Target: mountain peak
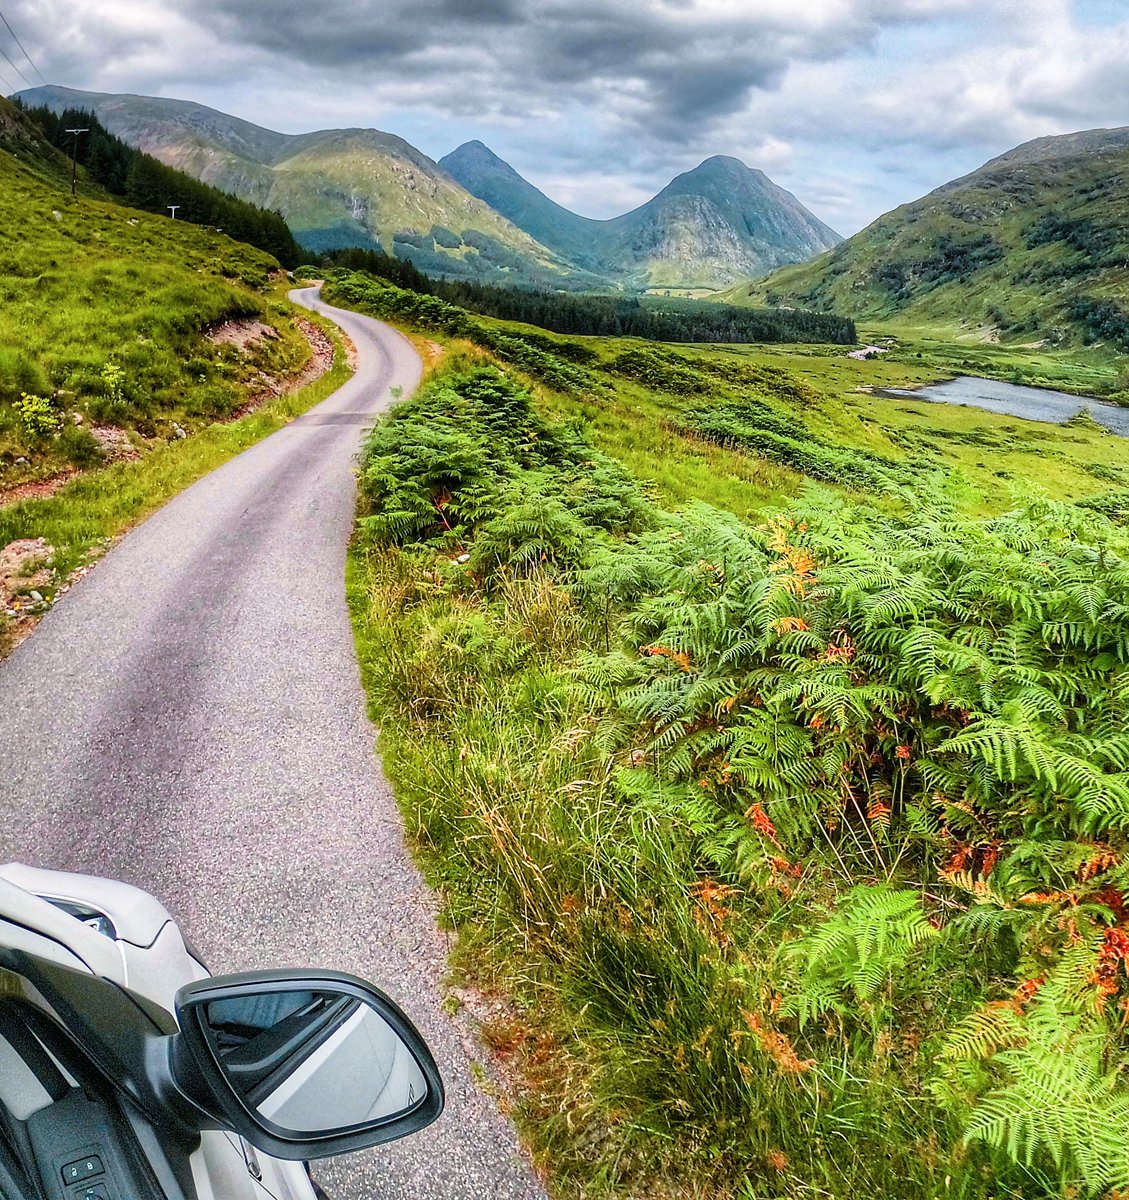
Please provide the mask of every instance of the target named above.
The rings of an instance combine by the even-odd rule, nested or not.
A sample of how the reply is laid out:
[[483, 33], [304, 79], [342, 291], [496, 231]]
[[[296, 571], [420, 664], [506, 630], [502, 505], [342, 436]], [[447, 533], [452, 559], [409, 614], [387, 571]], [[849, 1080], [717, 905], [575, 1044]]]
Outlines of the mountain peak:
[[438, 161], [441, 166], [457, 178], [457, 171], [464, 171], [472, 173], [483, 172], [493, 172], [518, 177], [512, 167], [480, 140], [474, 139], [462, 144]]
[[678, 175], [665, 190], [680, 193], [698, 193], [728, 198], [751, 188], [755, 190], [772, 189], [776, 187], [763, 171], [750, 167], [738, 158], [726, 155], [714, 155], [704, 160], [697, 166]]
[[836, 235], [761, 172], [730, 156], [716, 154], [677, 178], [646, 204], [615, 218], [594, 221], [552, 201], [477, 138], [463, 143], [436, 164], [395, 135], [364, 129], [335, 129], [285, 135], [188, 101], [44, 88], [23, 94], [30, 104], [91, 109], [111, 131], [176, 167], [252, 201], [280, 209], [301, 241], [313, 250], [349, 245], [374, 246], [408, 257], [425, 271], [503, 281], [582, 284], [634, 288], [719, 286], [813, 256], [839, 241]]
[[776, 186], [767, 176], [732, 156], [714, 155], [670, 182], [658, 195], [633, 211], [607, 220], [594, 220], [574, 214], [548, 198], [479, 141], [471, 141], [440, 160], [440, 165], [467, 189], [546, 246], [591, 271], [638, 286], [714, 286], [807, 258], [835, 245], [839, 236], [812, 216], [791, 194]]
[[722, 171], [737, 174], [747, 173], [755, 169], [747, 166], [742, 160], [730, 155], [716, 154], [705, 159], [688, 174], [705, 171]]
[[496, 160], [500, 162], [503, 161], [487, 146], [480, 140], [476, 139], [472, 139], [458, 146], [451, 154], [480, 154]]

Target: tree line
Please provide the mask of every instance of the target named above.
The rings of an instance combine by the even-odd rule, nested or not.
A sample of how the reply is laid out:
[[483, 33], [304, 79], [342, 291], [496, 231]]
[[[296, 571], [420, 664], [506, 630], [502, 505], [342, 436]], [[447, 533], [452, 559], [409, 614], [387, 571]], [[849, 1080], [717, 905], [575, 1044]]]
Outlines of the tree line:
[[66, 130], [81, 127], [88, 131], [77, 138], [77, 160], [92, 180], [129, 206], [150, 212], [165, 214], [169, 205], [177, 205], [177, 219], [218, 228], [229, 236], [271, 254], [287, 267], [296, 266], [306, 258], [281, 213], [250, 203], [200, 181], [131, 146], [104, 128], [92, 112], [72, 108], [56, 113], [46, 106], [24, 109], [52, 144], [69, 156], [75, 152], [75, 138]]
[[854, 322], [848, 318], [796, 309], [758, 309], [683, 298], [580, 294], [510, 287], [431, 277], [418, 270], [411, 262], [371, 250], [347, 249], [327, 253], [326, 263], [376, 275], [409, 290], [439, 298], [482, 315], [532, 324], [563, 334], [640, 337], [656, 341], [686, 343], [811, 342], [853, 344], [858, 340]]

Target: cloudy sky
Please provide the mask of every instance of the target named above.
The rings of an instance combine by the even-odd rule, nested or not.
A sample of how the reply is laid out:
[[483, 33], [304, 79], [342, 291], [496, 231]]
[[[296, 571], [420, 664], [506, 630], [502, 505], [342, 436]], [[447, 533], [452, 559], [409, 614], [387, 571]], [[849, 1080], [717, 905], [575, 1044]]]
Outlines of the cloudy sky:
[[[645, 200], [679, 172], [716, 153], [732, 154], [766, 171], [833, 227], [848, 235], [879, 215], [1028, 138], [1129, 121], [1129, 2], [1123, 0], [147, 0], [0, 0], [0, 8], [49, 82], [89, 89], [191, 98], [287, 133], [344, 125], [372, 126], [399, 134], [436, 159], [466, 139], [479, 138], [555, 199], [592, 217], [612, 216]], [[0, 44], [31, 82], [40, 81], [0, 24]], [[0, 55], [0, 87], [25, 86], [13, 66]]]

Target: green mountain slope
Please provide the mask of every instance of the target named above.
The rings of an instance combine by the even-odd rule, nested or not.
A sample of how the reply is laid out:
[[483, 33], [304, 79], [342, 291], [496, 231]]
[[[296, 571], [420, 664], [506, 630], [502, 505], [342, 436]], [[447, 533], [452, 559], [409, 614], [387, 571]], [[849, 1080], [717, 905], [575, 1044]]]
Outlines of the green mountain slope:
[[1060, 344], [1101, 342], [1129, 352], [1129, 313], [1120, 301], [1129, 285], [1129, 212], [1125, 200], [1125, 182], [1129, 175], [1129, 128], [1041, 138], [1018, 147], [969, 174], [887, 214], [828, 254], [734, 289], [723, 296], [732, 303], [782, 303], [842, 312], [857, 318], [909, 325], [938, 324], [993, 340], [1017, 339]]
[[[77, 200], [70, 195], [70, 162], [51, 148], [27, 116], [0, 99], [0, 492], [135, 451], [236, 411], [262, 383], [262, 372], [289, 373], [306, 361], [310, 349], [284, 309], [274, 301], [271, 275], [279, 264], [268, 255], [206, 228], [120, 206], [81, 179]], [[262, 337], [244, 355], [208, 339], [207, 327], [237, 317], [260, 318], [271, 325], [276, 336]]]
[[436, 163], [397, 136], [370, 129], [326, 130], [297, 135], [282, 134], [191, 102], [131, 95], [112, 95], [47, 86], [19, 93], [28, 106], [89, 109], [113, 133], [164, 162], [241, 198], [282, 212], [302, 245], [316, 251], [351, 246], [379, 249], [411, 260], [428, 273], [483, 281], [570, 288], [723, 287], [754, 274], [810, 258], [839, 240], [790, 194], [735, 159], [717, 157], [678, 177], [653, 199], [632, 212], [608, 221], [591, 221], [555, 204], [479, 143], [469, 143]]
[[459, 275], [530, 282], [557, 279], [568, 273], [568, 265], [463, 188], [429, 158], [399, 137], [369, 129], [328, 130], [298, 135], [281, 134], [192, 102], [128, 95], [112, 95], [47, 86], [19, 94], [28, 106], [79, 107], [92, 111], [109, 130], [157, 158], [225, 191], [283, 213], [300, 242], [312, 250], [354, 245], [382, 248], [412, 258], [423, 268]]
[[548, 247], [595, 272], [635, 287], [716, 287], [788, 263], [805, 260], [836, 244], [840, 237], [810, 214], [794, 196], [774, 184], [763, 172], [749, 168], [735, 158], [716, 156], [678, 177], [650, 201], [629, 213], [602, 222], [579, 216], [553, 202], [480, 142], [469, 142], [440, 160], [440, 165], [472, 192]]

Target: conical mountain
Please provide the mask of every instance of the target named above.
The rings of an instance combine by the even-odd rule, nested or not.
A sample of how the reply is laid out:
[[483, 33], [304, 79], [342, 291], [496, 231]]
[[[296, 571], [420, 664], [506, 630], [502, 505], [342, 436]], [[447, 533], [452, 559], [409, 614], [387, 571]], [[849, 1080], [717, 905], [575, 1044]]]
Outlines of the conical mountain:
[[764, 173], [730, 157], [716, 156], [676, 178], [651, 200], [629, 213], [605, 221], [580, 217], [552, 201], [482, 143], [468, 142], [440, 160], [440, 165], [471, 192], [544, 245], [588, 269], [630, 285], [657, 287], [718, 287], [784, 264], [806, 260], [836, 244], [840, 237], [811, 214], [793, 195], [772, 182]]

